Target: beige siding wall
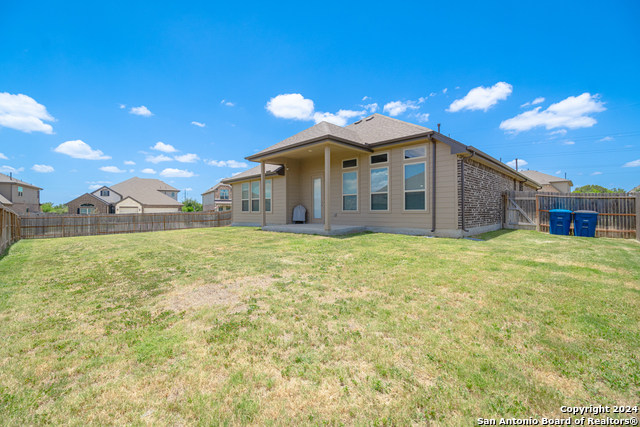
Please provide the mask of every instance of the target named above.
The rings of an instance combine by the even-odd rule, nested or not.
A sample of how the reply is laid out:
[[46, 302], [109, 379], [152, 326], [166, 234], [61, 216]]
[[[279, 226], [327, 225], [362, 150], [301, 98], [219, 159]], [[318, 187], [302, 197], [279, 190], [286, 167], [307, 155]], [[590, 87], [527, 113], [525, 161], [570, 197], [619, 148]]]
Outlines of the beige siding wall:
[[[389, 152], [389, 160], [387, 164], [370, 165], [370, 154], [336, 156], [331, 155], [331, 223], [343, 225], [363, 225], [377, 227], [410, 228], [431, 229], [432, 177], [432, 146], [428, 141], [420, 144], [413, 143], [377, 149], [376, 153]], [[457, 229], [457, 191], [456, 156], [451, 154], [449, 146], [437, 142], [436, 151], [436, 221], [438, 229]], [[311, 221], [312, 209], [312, 176], [324, 173], [324, 156], [315, 158], [288, 162], [286, 174], [288, 191], [287, 222], [291, 222], [292, 209], [300, 203], [307, 209], [307, 220]], [[426, 162], [427, 184], [426, 199], [426, 211], [404, 211], [404, 163]], [[389, 212], [370, 211], [370, 168], [389, 167]], [[358, 212], [342, 212], [342, 160], [358, 158], [358, 168], [345, 170], [345, 172], [358, 170]], [[403, 149], [423, 144], [427, 149], [427, 158], [404, 161]]]
[[126, 198], [119, 202], [116, 206], [116, 214], [129, 213], [142, 213], [142, 207], [139, 203], [134, 200], [130, 198]]
[[[286, 182], [285, 177], [280, 176], [268, 177], [272, 180], [272, 208], [271, 212], [267, 212], [266, 217], [267, 224], [286, 224]], [[232, 191], [234, 195], [232, 199], [233, 223], [249, 223], [260, 224], [262, 219], [262, 212], [242, 212], [242, 182], [247, 182], [260, 181], [260, 178], [247, 181], [238, 182], [232, 184]]]

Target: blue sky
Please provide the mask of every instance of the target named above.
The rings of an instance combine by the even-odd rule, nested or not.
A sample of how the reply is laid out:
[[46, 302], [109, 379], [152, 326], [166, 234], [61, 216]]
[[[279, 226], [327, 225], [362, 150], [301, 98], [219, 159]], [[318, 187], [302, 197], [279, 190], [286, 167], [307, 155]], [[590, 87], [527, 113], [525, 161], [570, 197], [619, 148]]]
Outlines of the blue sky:
[[523, 2], [307, 3], [157, 2], [57, 3], [0, 2], [0, 170], [43, 187], [42, 201], [65, 202], [104, 182], [116, 183], [134, 176], [160, 178], [196, 197], [220, 179], [252, 165], [243, 158], [325, 119], [342, 125], [374, 111], [435, 129], [440, 122], [443, 133], [504, 160], [524, 159], [527, 168], [568, 177], [577, 185], [592, 184], [629, 189], [640, 184], [640, 9], [638, 2]]

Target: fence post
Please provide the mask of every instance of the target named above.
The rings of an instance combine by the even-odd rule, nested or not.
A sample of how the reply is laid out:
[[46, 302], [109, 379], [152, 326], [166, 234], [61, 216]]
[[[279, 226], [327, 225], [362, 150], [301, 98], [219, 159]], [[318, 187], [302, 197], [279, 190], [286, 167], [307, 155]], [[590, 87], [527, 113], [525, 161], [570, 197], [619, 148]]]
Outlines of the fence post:
[[636, 221], [636, 240], [640, 241], [640, 193], [639, 193], [637, 194], [636, 195], [635, 201]]
[[163, 231], [166, 231], [166, 214], [164, 214], [163, 217]]
[[535, 197], [536, 207], [536, 231], [540, 231], [539, 209], [539, 199], [537, 193]]

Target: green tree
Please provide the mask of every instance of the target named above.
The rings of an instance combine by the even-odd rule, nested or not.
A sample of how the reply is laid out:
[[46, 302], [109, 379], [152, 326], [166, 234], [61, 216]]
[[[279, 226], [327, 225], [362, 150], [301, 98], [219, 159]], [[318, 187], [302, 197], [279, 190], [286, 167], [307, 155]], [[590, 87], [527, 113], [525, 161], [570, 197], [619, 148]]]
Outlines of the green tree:
[[599, 185], [585, 185], [575, 189], [572, 193], [625, 193], [625, 190], [618, 188], [608, 189]]
[[65, 204], [61, 204], [55, 205], [51, 202], [46, 202], [42, 204], [41, 205], [41, 211], [44, 212], [54, 213], [61, 214], [68, 213], [68, 208]]
[[188, 212], [201, 211], [203, 210], [202, 204], [200, 203], [196, 200], [192, 198], [185, 198], [182, 203], [183, 203], [182, 211], [184, 212]]

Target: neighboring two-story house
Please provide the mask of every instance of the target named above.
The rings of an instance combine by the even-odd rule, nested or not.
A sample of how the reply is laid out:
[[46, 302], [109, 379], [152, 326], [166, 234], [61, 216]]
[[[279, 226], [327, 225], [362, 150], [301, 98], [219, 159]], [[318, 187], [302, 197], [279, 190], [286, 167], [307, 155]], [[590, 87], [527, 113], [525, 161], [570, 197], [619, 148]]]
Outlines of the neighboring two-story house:
[[67, 203], [69, 213], [85, 215], [90, 214], [115, 214], [180, 212], [183, 204], [177, 201], [179, 190], [157, 179], [146, 179], [135, 177], [109, 187], [105, 186], [83, 195]]
[[231, 210], [232, 200], [232, 189], [231, 185], [219, 183], [202, 193], [203, 211], [226, 211]]
[[40, 212], [40, 192], [41, 188], [12, 177], [12, 175], [0, 174], [0, 203], [19, 214], [23, 214], [33, 212]]

